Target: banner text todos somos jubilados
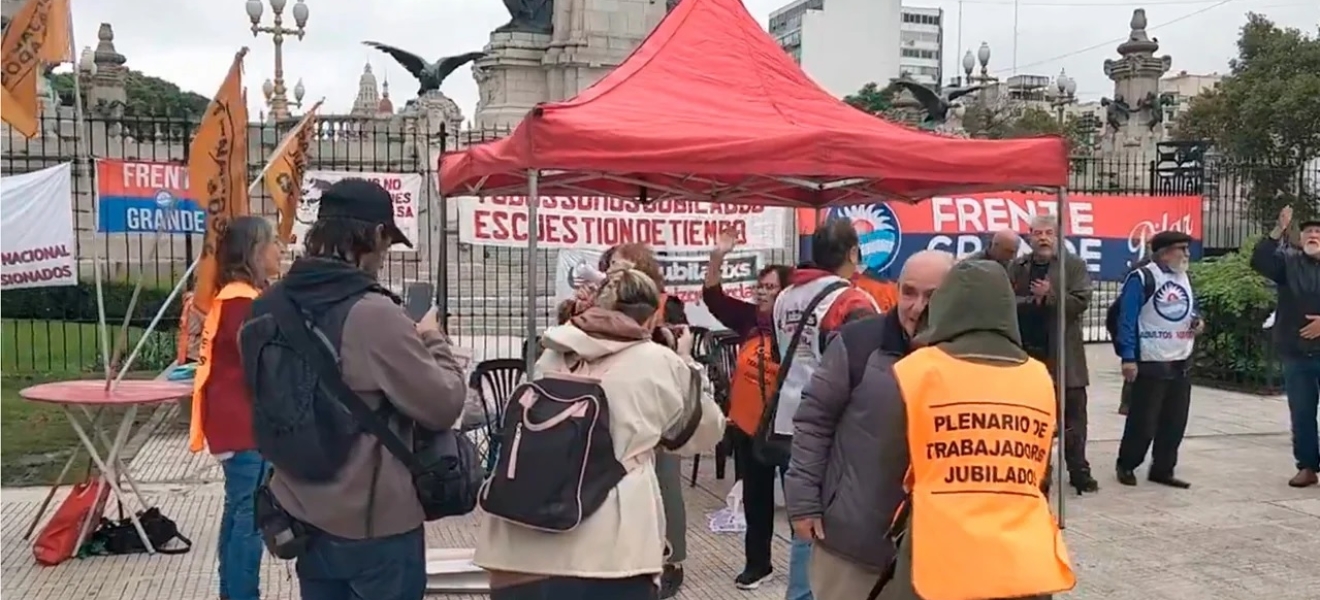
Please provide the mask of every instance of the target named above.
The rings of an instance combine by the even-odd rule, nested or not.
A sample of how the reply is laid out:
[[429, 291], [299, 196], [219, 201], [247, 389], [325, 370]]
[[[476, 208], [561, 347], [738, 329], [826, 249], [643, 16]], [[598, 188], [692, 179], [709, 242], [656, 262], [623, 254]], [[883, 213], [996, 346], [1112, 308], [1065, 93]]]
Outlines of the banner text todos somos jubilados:
[[[538, 245], [543, 248], [605, 249], [623, 243], [644, 243], [659, 251], [708, 251], [716, 245], [721, 231], [729, 227], [738, 233], [741, 250], [781, 249], [785, 244], [789, 211], [783, 208], [718, 204], [680, 200], [664, 200], [646, 203], [604, 197], [544, 197], [538, 208]], [[459, 198], [460, 238], [464, 243], [493, 246], [526, 246], [530, 229], [526, 197]]]

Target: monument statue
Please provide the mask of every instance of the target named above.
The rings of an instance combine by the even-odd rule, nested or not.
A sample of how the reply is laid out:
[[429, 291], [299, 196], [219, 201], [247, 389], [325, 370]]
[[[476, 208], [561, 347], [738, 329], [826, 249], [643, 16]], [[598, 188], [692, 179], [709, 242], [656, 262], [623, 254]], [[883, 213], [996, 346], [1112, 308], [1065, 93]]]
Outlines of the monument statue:
[[1122, 94], [1116, 94], [1113, 99], [1102, 97], [1101, 104], [1105, 109], [1106, 113], [1106, 123], [1109, 128], [1116, 132], [1122, 128], [1129, 120], [1133, 109], [1127, 103]]
[[891, 85], [909, 91], [925, 112], [924, 122], [934, 124], [940, 124], [945, 122], [952, 107], [957, 99], [980, 90], [983, 86], [979, 85], [951, 88], [947, 89], [941, 94], [925, 86], [910, 80], [900, 79], [894, 81]]
[[503, 0], [505, 7], [509, 11], [511, 18], [510, 22], [496, 29], [495, 32], [515, 32], [549, 34], [553, 31], [554, 0]]
[[471, 52], [455, 56], [445, 57], [433, 63], [427, 61], [412, 53], [387, 45], [371, 41], [366, 41], [362, 43], [388, 54], [392, 57], [419, 81], [420, 86], [418, 92], [419, 97], [427, 95], [429, 92], [438, 91], [444, 80], [454, 71], [461, 66], [485, 56], [485, 52]]

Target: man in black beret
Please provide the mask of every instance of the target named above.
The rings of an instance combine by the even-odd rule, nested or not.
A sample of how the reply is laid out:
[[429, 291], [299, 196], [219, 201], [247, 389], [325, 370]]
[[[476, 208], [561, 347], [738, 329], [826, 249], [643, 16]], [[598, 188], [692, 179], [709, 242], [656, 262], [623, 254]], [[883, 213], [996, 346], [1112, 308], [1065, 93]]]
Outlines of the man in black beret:
[[1116, 464], [1117, 479], [1122, 485], [1137, 485], [1135, 473], [1153, 444], [1148, 480], [1182, 490], [1191, 486], [1174, 475], [1179, 448], [1187, 427], [1191, 387], [1188, 370], [1195, 338], [1203, 329], [1187, 272], [1190, 260], [1190, 235], [1177, 231], [1164, 231], [1150, 238], [1151, 262], [1128, 274], [1120, 293], [1115, 346], [1122, 362], [1123, 377], [1130, 385], [1130, 406]]

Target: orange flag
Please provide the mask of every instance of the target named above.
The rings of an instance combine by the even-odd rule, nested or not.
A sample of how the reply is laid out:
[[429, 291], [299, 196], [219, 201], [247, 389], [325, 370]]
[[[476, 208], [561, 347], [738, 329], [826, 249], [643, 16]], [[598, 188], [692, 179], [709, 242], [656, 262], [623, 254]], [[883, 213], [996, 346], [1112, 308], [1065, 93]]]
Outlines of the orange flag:
[[248, 109], [243, 97], [242, 73], [244, 57], [248, 50], [245, 46], [236, 55], [226, 77], [207, 109], [189, 147], [189, 176], [191, 197], [206, 210], [206, 231], [198, 268], [193, 304], [202, 313], [208, 312], [218, 290], [216, 254], [217, 245], [232, 218], [249, 214], [247, 165], [248, 139]]
[[0, 54], [3, 58], [2, 91], [0, 95], [0, 119], [30, 139], [39, 131], [38, 79], [42, 74], [46, 65], [72, 61], [72, 42], [70, 26], [69, 0], [29, 0], [14, 16], [0, 41]]
[[289, 131], [273, 155], [264, 173], [264, 184], [278, 210], [279, 215], [278, 230], [280, 239], [287, 243], [292, 243], [292, 229], [301, 195], [303, 179], [307, 164], [310, 144], [315, 131], [316, 112], [323, 102], [317, 102], [303, 117], [293, 130]]

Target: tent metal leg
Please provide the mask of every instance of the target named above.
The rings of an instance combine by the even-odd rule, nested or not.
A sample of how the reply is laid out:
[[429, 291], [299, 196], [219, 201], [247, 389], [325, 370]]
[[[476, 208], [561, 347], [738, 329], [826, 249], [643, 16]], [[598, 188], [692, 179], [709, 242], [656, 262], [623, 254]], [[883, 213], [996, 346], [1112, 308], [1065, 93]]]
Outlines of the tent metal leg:
[[1056, 449], [1055, 466], [1054, 473], [1056, 477], [1057, 518], [1060, 529], [1066, 529], [1064, 473], [1066, 469], [1065, 457], [1066, 435], [1066, 421], [1065, 417], [1066, 403], [1066, 337], [1066, 312], [1063, 308], [1065, 298], [1067, 294], [1065, 270], [1062, 266], [1063, 253], [1067, 252], [1066, 239], [1066, 231], [1069, 223], [1068, 198], [1066, 188], [1060, 188], [1057, 197], [1057, 211], [1058, 219], [1056, 252], [1060, 254], [1060, 266], [1056, 270], [1057, 275], [1056, 290], [1056, 313], [1057, 317], [1056, 370], [1058, 380], [1055, 386], [1057, 398], [1057, 419], [1058, 443]]
[[533, 378], [534, 365], [539, 352], [539, 344], [537, 340], [537, 304], [539, 280], [537, 253], [539, 230], [539, 170], [529, 168], [527, 172], [529, 233], [527, 242], [528, 262], [526, 344], [526, 370], [528, 381]]

